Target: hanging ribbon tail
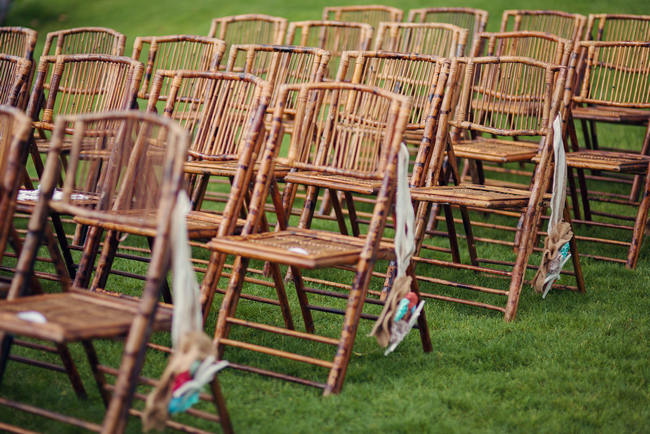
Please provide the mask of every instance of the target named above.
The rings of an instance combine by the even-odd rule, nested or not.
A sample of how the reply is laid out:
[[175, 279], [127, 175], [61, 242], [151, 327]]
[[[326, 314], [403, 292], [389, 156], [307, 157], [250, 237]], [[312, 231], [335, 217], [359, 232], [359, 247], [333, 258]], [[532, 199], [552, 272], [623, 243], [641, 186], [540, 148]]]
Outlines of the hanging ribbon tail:
[[[391, 344], [390, 350], [385, 352], [385, 355], [389, 354], [406, 335], [419, 315], [423, 302], [418, 305], [418, 296], [411, 291], [412, 278], [405, 275], [415, 248], [414, 231], [415, 221], [415, 215], [410, 195], [408, 175], [409, 154], [407, 146], [402, 142], [398, 155], [397, 184], [395, 203], [395, 237], [394, 244], [397, 268], [397, 276], [385, 300], [384, 308], [375, 323], [369, 336], [375, 336], [379, 345], [384, 348]], [[408, 323], [412, 322], [409, 328]]]
[[533, 287], [537, 293], [543, 293], [542, 298], [546, 297], [554, 282], [559, 279], [562, 268], [571, 256], [569, 252], [569, 243], [573, 236], [570, 224], [562, 221], [566, 196], [566, 185], [567, 169], [565, 152], [562, 137], [562, 126], [559, 114], [553, 122], [553, 138], [554, 166], [552, 195], [550, 204], [551, 212], [547, 230], [547, 235], [544, 245], [542, 260], [532, 282]]
[[413, 312], [408, 322], [401, 320], [393, 323], [390, 338], [390, 344], [384, 353], [385, 357], [389, 354], [403, 341], [415, 324], [424, 306], [425, 301], [421, 300]]
[[[194, 381], [201, 365], [208, 360], [214, 361], [216, 357], [216, 348], [210, 338], [201, 331], [194, 331], [184, 335], [178, 348], [177, 347], [169, 360], [167, 366], [155, 388], [150, 393], [147, 398], [145, 408], [142, 417], [144, 431], [155, 429], [160, 431], [165, 429], [165, 423], [169, 417], [173, 394], [187, 382]], [[201, 378], [203, 384], [210, 383], [216, 370], [209, 379]]]
[[554, 227], [545, 239], [542, 261], [533, 279], [532, 283], [534, 288], [537, 293], [543, 293], [544, 298], [553, 283], [559, 278], [562, 268], [571, 256], [569, 252], [569, 243], [573, 236], [570, 225], [565, 222], [561, 222]]
[[216, 348], [211, 339], [202, 330], [202, 316], [199, 295], [199, 288], [191, 261], [191, 252], [187, 234], [186, 217], [190, 209], [189, 200], [185, 192], [181, 190], [171, 217], [171, 240], [174, 299], [172, 326], [172, 342], [173, 352], [158, 383], [148, 396], [142, 418], [144, 432], [151, 429], [164, 430], [169, 415], [186, 410], [198, 401], [201, 389], [213, 380], [215, 374], [229, 363], [225, 361], [216, 362]]

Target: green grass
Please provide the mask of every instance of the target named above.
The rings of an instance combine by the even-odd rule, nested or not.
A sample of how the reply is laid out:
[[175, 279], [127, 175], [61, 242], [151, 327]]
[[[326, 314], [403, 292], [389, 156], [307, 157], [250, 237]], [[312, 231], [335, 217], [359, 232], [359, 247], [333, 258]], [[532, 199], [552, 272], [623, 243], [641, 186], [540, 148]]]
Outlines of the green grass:
[[[637, 270], [627, 270], [623, 266], [584, 259], [582, 263], [588, 292], [584, 295], [554, 291], [543, 301], [527, 285], [522, 292], [517, 321], [505, 324], [499, 314], [460, 306], [430, 301], [426, 308], [434, 349], [432, 354], [422, 354], [415, 332], [388, 358], [369, 336], [370, 322], [361, 324], [342, 395], [323, 398], [316, 390], [228, 369], [219, 376], [236, 432], [243, 432], [575, 432], [645, 432], [650, 422], [649, 390], [650, 366], [650, 303], [647, 296], [650, 285], [649, 243], [645, 242]], [[176, 0], [141, 1], [16, 0], [6, 25], [25, 25], [39, 30], [39, 53], [47, 31], [74, 26], [107, 26], [127, 34], [127, 55], [135, 36], [186, 33], [207, 34], [212, 17], [242, 13], [267, 13], [295, 20], [319, 18], [322, 7], [333, 2], [326, 0], [312, 2], [251, 0], [242, 4], [201, 0], [184, 2]], [[2, 396], [54, 408], [96, 421], [101, 420], [104, 411], [80, 346], [71, 346], [91, 396], [87, 401], [77, 401], [65, 376], [10, 362], [2, 386]], [[507, 8], [558, 8], [581, 13], [598, 12], [649, 13], [646, 1], [607, 2], [579, 0], [569, 4], [558, 0], [504, 1], [467, 0], [443, 3], [449, 6], [472, 6], [490, 10], [489, 30], [497, 30], [501, 11]], [[0, 420], [47, 432], [74, 432], [78, 430], [0, 407]], [[241, 303], [241, 314], [253, 318], [270, 317], [279, 322], [276, 309], [255, 303]], [[98, 345], [101, 360], [116, 367], [121, 357], [122, 345], [118, 342], [104, 342]], [[338, 332], [338, 318], [316, 314], [317, 328], [333, 335]], [[147, 358], [146, 373], [159, 376], [166, 359], [160, 354], [152, 353]], [[638, 133], [609, 128], [600, 130], [611, 139], [622, 141], [638, 140]], [[137, 291], [142, 283], [113, 277], [110, 283], [124, 292]], [[324, 372], [299, 365], [290, 365], [293, 373], [322, 379]], [[506, 253], [501, 249], [482, 246], [481, 255], [503, 259]], [[407, 9], [433, 5], [418, 1], [404, 1], [396, 6]], [[229, 356], [257, 363], [257, 357], [233, 352]], [[141, 270], [139, 265], [122, 261], [115, 265], [124, 269]], [[140, 432], [139, 422], [132, 418], [127, 431]], [[155, 341], [168, 344], [168, 335], [155, 336]], [[269, 367], [287, 363], [265, 359]], [[280, 346], [285, 340], [273, 338], [269, 342]], [[349, 279], [349, 275], [341, 272], [334, 277]], [[299, 314], [292, 295], [293, 315]], [[250, 287], [249, 291], [261, 293], [269, 291]], [[207, 328], [214, 324], [214, 312]], [[322, 356], [322, 348], [312, 349]]]

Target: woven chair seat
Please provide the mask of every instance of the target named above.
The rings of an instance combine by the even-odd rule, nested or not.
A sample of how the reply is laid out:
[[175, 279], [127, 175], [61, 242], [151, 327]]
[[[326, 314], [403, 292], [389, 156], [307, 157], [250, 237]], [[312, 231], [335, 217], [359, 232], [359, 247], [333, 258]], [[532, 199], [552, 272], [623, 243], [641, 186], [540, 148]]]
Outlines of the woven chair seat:
[[[119, 210], [106, 212], [107, 219], [99, 219], [82, 216], [76, 216], [74, 219], [75, 223], [86, 225], [103, 227], [104, 229], [150, 237], [156, 237], [156, 227], [157, 219], [156, 210]], [[206, 238], [210, 238], [214, 236], [218, 230], [222, 217], [213, 213], [201, 211], [190, 211], [187, 217], [187, 223], [188, 235], [190, 239]], [[134, 218], [138, 219], [138, 224], [120, 222], [120, 217], [128, 216], [130, 220]], [[243, 225], [244, 221], [242, 220], [238, 222], [238, 226]]]
[[530, 161], [537, 153], [538, 145], [530, 142], [501, 140], [482, 137], [471, 140], [466, 140], [454, 143], [454, 151], [457, 157], [462, 158], [470, 158], [499, 163], [526, 161]]
[[[602, 170], [615, 172], [638, 173], [646, 173], [650, 161], [650, 157], [632, 153], [597, 150], [582, 150], [584, 151], [571, 152], [566, 154], [567, 166], [583, 169]], [[537, 157], [532, 160], [537, 160]]]
[[362, 179], [357, 177], [331, 174], [313, 171], [300, 171], [289, 173], [285, 177], [285, 181], [293, 183], [320, 187], [353, 192], [361, 194], [372, 195], [377, 194], [381, 188], [382, 180], [374, 179]]
[[[137, 311], [140, 300], [135, 298], [107, 294], [72, 288], [69, 292], [21, 297], [11, 301], [3, 301], [0, 305], [0, 321], [3, 325], [3, 330], [9, 333], [61, 343], [98, 338], [109, 338], [126, 335]], [[157, 310], [153, 325], [155, 330], [169, 329], [171, 325], [172, 311], [171, 306], [161, 304]], [[35, 328], [33, 322], [20, 318], [19, 313], [33, 310], [43, 315], [47, 321]]]
[[519, 208], [527, 206], [530, 198], [530, 191], [512, 188], [471, 184], [461, 184], [457, 186], [443, 186], [421, 187], [411, 189], [411, 195], [414, 200], [421, 201], [426, 201], [491, 209], [514, 208]]
[[[228, 254], [239, 255], [254, 259], [269, 260], [287, 265], [311, 269], [327, 267], [346, 264], [353, 265], [357, 263], [365, 243], [365, 239], [334, 233], [309, 229], [292, 228], [288, 230], [243, 236], [230, 236], [210, 241], [207, 246], [213, 250]], [[385, 242], [380, 244], [377, 255], [377, 259], [392, 259], [394, 255], [394, 244]]]
[[[237, 170], [238, 162], [230, 160], [228, 161], [192, 161], [184, 163], [184, 171], [187, 173], [216, 176], [230, 177], [234, 177]], [[274, 173], [276, 178], [282, 178], [289, 172], [290, 167], [285, 164], [276, 161], [274, 164]], [[259, 162], [255, 162], [254, 173], [258, 173], [260, 165]]]
[[584, 107], [578, 106], [572, 108], [572, 114], [575, 119], [586, 119], [606, 122], [619, 123], [647, 123], [648, 119], [650, 119], [650, 111], [632, 108], [601, 106], [596, 105]]

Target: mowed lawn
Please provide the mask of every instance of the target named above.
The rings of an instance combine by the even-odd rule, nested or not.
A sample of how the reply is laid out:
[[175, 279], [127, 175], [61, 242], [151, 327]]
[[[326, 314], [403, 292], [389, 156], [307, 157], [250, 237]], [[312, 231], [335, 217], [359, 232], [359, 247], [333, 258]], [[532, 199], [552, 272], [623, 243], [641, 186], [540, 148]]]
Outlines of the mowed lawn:
[[[444, 432], [647, 432], [650, 425], [650, 300], [650, 242], [645, 241], [636, 270], [627, 270], [621, 265], [582, 259], [588, 293], [553, 292], [544, 300], [525, 285], [516, 322], [505, 323], [500, 314], [433, 301], [426, 305], [434, 352], [423, 355], [415, 332], [388, 358], [368, 334], [372, 323], [362, 322], [342, 394], [323, 398], [318, 390], [226, 369], [219, 377], [236, 432]], [[130, 54], [135, 36], [178, 34], [207, 34], [213, 17], [245, 13], [266, 13], [294, 20], [319, 19], [323, 6], [334, 4], [327, 1], [271, 1], [251, 0], [242, 2], [162, 0], [155, 1], [119, 0], [15, 0], [5, 25], [22, 25], [39, 30], [38, 56], [47, 32], [68, 27], [101, 26], [113, 28], [127, 35], [126, 54]], [[99, 422], [104, 411], [81, 347], [71, 346], [91, 396], [86, 402], [77, 400], [65, 376], [10, 362], [0, 390], [0, 395], [69, 412]], [[404, 1], [392, 4], [405, 10], [431, 6], [462, 6], [483, 8], [491, 12], [487, 30], [498, 30], [502, 9], [558, 9], [586, 14], [600, 12], [650, 14], [648, 0], [618, 1], [502, 1], [453, 1], [443, 2]], [[1, 407], [0, 419], [29, 429], [55, 433], [72, 433], [78, 430]], [[122, 344], [107, 342], [98, 344], [100, 359], [120, 363]], [[623, 132], [616, 128], [603, 128], [607, 140], [641, 140], [641, 131]], [[147, 374], [159, 376], [166, 358], [155, 353], [147, 360]], [[112, 278], [115, 288], [136, 290], [141, 283]], [[250, 315], [265, 315], [271, 308], [249, 304]], [[140, 432], [140, 422], [132, 418], [127, 431]], [[320, 316], [318, 325], [336, 331], [325, 316]], [[296, 372], [305, 375], [307, 368], [301, 367]], [[166, 335], [155, 339], [168, 343]]]

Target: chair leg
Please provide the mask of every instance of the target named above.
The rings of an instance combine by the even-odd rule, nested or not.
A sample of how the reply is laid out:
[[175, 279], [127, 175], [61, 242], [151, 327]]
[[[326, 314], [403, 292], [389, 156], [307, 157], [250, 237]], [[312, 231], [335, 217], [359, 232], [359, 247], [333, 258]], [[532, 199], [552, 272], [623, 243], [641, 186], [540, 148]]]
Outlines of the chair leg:
[[94, 265], [99, 249], [101, 235], [103, 231], [100, 227], [94, 226], [90, 230], [87, 236], [82, 256], [78, 266], [74, 281], [74, 285], [78, 287], [88, 287], [93, 270]]
[[464, 206], [460, 207], [461, 216], [467, 241], [468, 250], [470, 258], [471, 264], [475, 266], [479, 266], [478, 260], [475, 241], [473, 235], [473, 231], [467, 208]]
[[[282, 313], [286, 329], [294, 330], [294, 326], [284, 283], [278, 264], [270, 262], [269, 265], [271, 274], [274, 281], [276, 292]], [[304, 318], [306, 327], [309, 327], [309, 322], [311, 321], [311, 317], [305, 317], [303, 312], [303, 318]], [[312, 323], [312, 330], [313, 328], [313, 321]]]
[[59, 214], [51, 213], [51, 218], [54, 229], [55, 234], [57, 238], [62, 254], [64, 260], [69, 274], [72, 279], [74, 279], [76, 272], [76, 268], [66, 236]]
[[78, 398], [83, 399], [87, 399], [87, 394], [84, 387], [79, 374], [70, 354], [69, 350], [67, 346], [63, 344], [56, 344], [56, 347], [67, 375], [76, 394]]
[[447, 204], [443, 204], [442, 207], [445, 219], [450, 247], [452, 257], [452, 261], [456, 263], [460, 263], [461, 262], [458, 244], [457, 237], [457, 233], [455, 228], [455, 224], [453, 220], [453, 216], [451, 207]]
[[219, 341], [229, 336], [230, 326], [228, 322], [228, 318], [234, 315], [236, 310], [245, 276], [248, 265], [249, 259], [241, 257], [237, 257], [234, 262], [231, 272], [231, 277], [220, 307], [218, 316], [215, 328], [214, 341], [217, 347], [218, 356], [219, 360], [223, 357], [224, 347]]
[[[425, 310], [423, 309], [420, 314], [417, 320], [420, 337], [423, 349], [425, 353], [431, 352], [433, 349], [429, 330], [428, 325], [425, 314]], [[412, 277], [411, 286], [412, 291], [418, 295], [418, 299], [421, 299], [420, 294], [419, 287], [413, 267], [409, 266], [409, 267], [406, 273]]]
[[106, 380], [104, 375], [99, 368], [99, 362], [97, 354], [93, 345], [91, 341], [83, 340], [82, 344], [85, 351], [96, 383], [105, 408], [109, 406], [111, 395], [106, 388]]
[[638, 257], [642, 246], [644, 234], [648, 217], [648, 210], [650, 206], [650, 164], [646, 175], [645, 184], [641, 202], [639, 205], [633, 231], [632, 241], [629, 250], [625, 268], [634, 269], [638, 261]]
[[304, 282], [299, 268], [291, 266], [291, 269], [293, 280], [296, 287], [297, 295], [299, 302], [303, 318], [305, 324], [305, 328], [308, 333], [314, 333], [315, 328], [314, 327], [313, 317], [312, 317], [306, 292], [304, 288]]
[[[173, 299], [169, 285], [166, 276], [162, 276], [161, 291], [162, 298], [165, 303], [169, 304], [173, 303]], [[147, 237], [148, 244], [151, 251], [153, 251], [153, 247], [154, 239], [150, 237]]]
[[1, 387], [5, 372], [10, 353], [13, 340], [13, 335], [6, 333], [0, 333], [0, 387]]
[[117, 250], [119, 233], [111, 230], [107, 232], [100, 256], [90, 288], [93, 289], [104, 289], [106, 286], [107, 280], [111, 270], [115, 255]]
[[579, 254], [576, 241], [575, 234], [569, 211], [566, 204], [563, 212], [565, 221], [569, 223], [574, 234], [571, 239], [569, 244], [576, 282], [576, 285], [580, 293], [586, 293], [584, 279], [579, 258]]
[[210, 384], [210, 388], [211, 392], [217, 412], [219, 416], [219, 420], [222, 430], [224, 434], [230, 434], [234, 433], [230, 418], [229, 413], [227, 409], [225, 400], [220, 387], [216, 374]]

